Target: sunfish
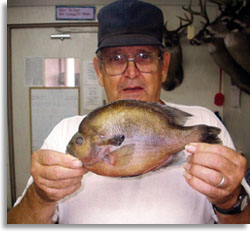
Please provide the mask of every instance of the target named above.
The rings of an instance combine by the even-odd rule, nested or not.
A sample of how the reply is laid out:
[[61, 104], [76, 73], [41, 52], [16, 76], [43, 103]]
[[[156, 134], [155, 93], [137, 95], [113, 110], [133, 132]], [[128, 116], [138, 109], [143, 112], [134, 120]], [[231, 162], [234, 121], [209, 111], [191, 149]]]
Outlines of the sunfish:
[[73, 136], [67, 147], [66, 152], [80, 159], [86, 169], [100, 175], [115, 177], [120, 177], [137, 176], [160, 168], [166, 164], [171, 156], [184, 149], [185, 145], [194, 142], [219, 143], [221, 142], [217, 135], [221, 132], [219, 128], [205, 125], [188, 126], [183, 126], [187, 119], [192, 115], [172, 107], [158, 103], [153, 103], [135, 100], [119, 100], [98, 108], [87, 115], [80, 124], [78, 132]]

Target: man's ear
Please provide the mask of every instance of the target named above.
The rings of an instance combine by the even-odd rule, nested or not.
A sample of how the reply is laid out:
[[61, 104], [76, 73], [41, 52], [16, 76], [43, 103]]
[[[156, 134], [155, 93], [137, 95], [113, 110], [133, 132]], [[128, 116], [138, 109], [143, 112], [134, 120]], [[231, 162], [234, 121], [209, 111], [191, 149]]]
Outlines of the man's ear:
[[163, 54], [162, 67], [162, 82], [164, 82], [166, 80], [169, 68], [170, 60], [170, 53], [169, 53], [165, 51]]
[[103, 76], [102, 71], [99, 64], [98, 58], [95, 56], [93, 60], [93, 63], [94, 67], [98, 80], [99, 83], [102, 87], [103, 85]]

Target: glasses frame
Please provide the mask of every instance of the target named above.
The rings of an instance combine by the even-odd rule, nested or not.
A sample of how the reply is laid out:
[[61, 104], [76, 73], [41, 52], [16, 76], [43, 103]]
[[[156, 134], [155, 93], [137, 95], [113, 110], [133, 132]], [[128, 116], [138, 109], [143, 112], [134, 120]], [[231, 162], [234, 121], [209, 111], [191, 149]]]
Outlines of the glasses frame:
[[130, 55], [122, 54], [118, 54], [116, 55], [121, 55], [125, 57], [126, 57], [126, 66], [122, 72], [118, 74], [111, 74], [106, 71], [105, 62], [101, 56], [101, 55], [102, 54], [98, 55], [99, 62], [104, 65], [104, 70], [108, 75], [112, 76], [116, 76], [121, 75], [125, 73], [128, 67], [128, 63], [131, 62], [133, 62], [137, 70], [142, 73], [152, 73], [153, 71], [148, 72], [142, 71], [138, 68], [136, 61], [137, 56], [144, 53], [150, 54], [156, 57], [157, 57], [157, 59], [161, 61], [163, 60], [162, 53], [163, 52], [159, 52], [159, 54], [156, 54], [156, 52], [140, 52], [134, 56], [129, 58]]

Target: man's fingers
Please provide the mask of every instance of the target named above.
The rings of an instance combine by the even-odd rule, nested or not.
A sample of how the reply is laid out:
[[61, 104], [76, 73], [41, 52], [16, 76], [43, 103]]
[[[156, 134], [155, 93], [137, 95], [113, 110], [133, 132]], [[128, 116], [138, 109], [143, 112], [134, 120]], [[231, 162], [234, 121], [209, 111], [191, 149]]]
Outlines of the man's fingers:
[[57, 189], [61, 189], [69, 187], [76, 184], [81, 183], [82, 177], [78, 177], [65, 179], [59, 180], [50, 180], [40, 177], [37, 180], [37, 184], [39, 184], [41, 186]]
[[67, 168], [59, 166], [55, 166], [51, 165], [53, 166], [41, 166], [40, 172], [40, 176], [46, 179], [53, 180], [60, 180], [65, 179], [78, 177], [82, 177], [85, 172], [86, 174], [86, 170], [83, 168], [77, 168], [75, 169]]
[[36, 189], [39, 191], [37, 191], [40, 196], [44, 199], [48, 201], [57, 201], [63, 198], [68, 195], [69, 195], [78, 190], [81, 186], [81, 182], [79, 182], [75, 184], [62, 189], [54, 188], [47, 187], [42, 185], [43, 186], [38, 186], [40, 187]]
[[193, 176], [187, 172], [185, 172], [184, 175], [189, 185], [201, 193], [207, 196], [208, 197], [213, 198], [220, 197], [218, 198], [223, 198], [227, 193], [228, 192], [220, 188], [215, 187], [211, 185], [197, 177]]
[[244, 157], [230, 148], [219, 144], [215, 144], [199, 143], [192, 143], [188, 145], [187, 144], [185, 148], [188, 152], [193, 153], [215, 153], [227, 159], [237, 165], [243, 161]]
[[216, 186], [220, 183], [222, 178], [222, 174], [221, 173], [210, 168], [205, 167], [200, 165], [195, 164], [191, 164], [187, 162], [187, 163], [184, 164], [184, 168], [187, 172], [193, 176], [195, 176], [201, 180], [211, 185]]
[[88, 171], [82, 166], [82, 162], [78, 159], [70, 155], [50, 150], [39, 150], [32, 154], [31, 169], [31, 174], [33, 177], [36, 191], [41, 198], [46, 201], [57, 201], [74, 192], [81, 186], [81, 182], [82, 176]]
[[55, 151], [47, 150], [39, 150], [33, 154], [35, 159], [39, 162], [39, 164], [47, 166], [57, 165], [62, 166], [68, 168], [78, 168], [82, 167], [82, 162], [78, 159], [68, 154], [63, 154]]
[[183, 165], [186, 171], [184, 175], [189, 185], [206, 196], [213, 203], [222, 205], [226, 207], [234, 203], [237, 196], [240, 188], [240, 184], [245, 173], [246, 165], [246, 161], [244, 157], [230, 148], [221, 145], [213, 144], [196, 143], [194, 144], [190, 144], [185, 147], [188, 152], [193, 153], [187, 159], [187, 164]]
[[190, 156], [187, 158], [188, 162], [192, 163], [193, 164], [199, 165], [216, 170], [223, 173], [228, 173], [226, 172], [233, 170], [231, 169], [237, 167], [234, 163], [223, 157], [214, 153], [205, 153], [201, 152], [203, 153], [198, 153]]

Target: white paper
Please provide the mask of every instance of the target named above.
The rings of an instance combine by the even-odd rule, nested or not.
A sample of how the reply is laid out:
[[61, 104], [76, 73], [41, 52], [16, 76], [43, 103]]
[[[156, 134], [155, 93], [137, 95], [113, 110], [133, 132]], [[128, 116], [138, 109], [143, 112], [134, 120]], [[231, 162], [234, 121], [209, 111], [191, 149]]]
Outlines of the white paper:
[[92, 61], [84, 61], [83, 64], [83, 80], [84, 84], [83, 89], [84, 99], [84, 103], [83, 105], [85, 109], [91, 110], [95, 109], [100, 106], [103, 105], [103, 99], [102, 88], [99, 84], [97, 78], [96, 73], [94, 69]]
[[98, 82], [98, 81], [95, 70], [94, 71], [93, 62], [91, 61], [84, 61], [83, 64], [83, 81], [84, 85], [99, 85]]
[[95, 109], [100, 106], [103, 105], [102, 88], [102, 87], [94, 85], [87, 85], [89, 86], [84, 86], [84, 107], [85, 109], [89, 109], [91, 110]]
[[32, 119], [31, 117], [32, 125], [32, 152], [40, 148], [44, 140], [48, 135], [51, 131], [55, 125], [63, 119], [68, 117], [77, 115], [79, 114], [78, 109], [78, 102], [79, 100], [78, 89], [41, 89], [32, 89], [31, 94], [31, 111]]

